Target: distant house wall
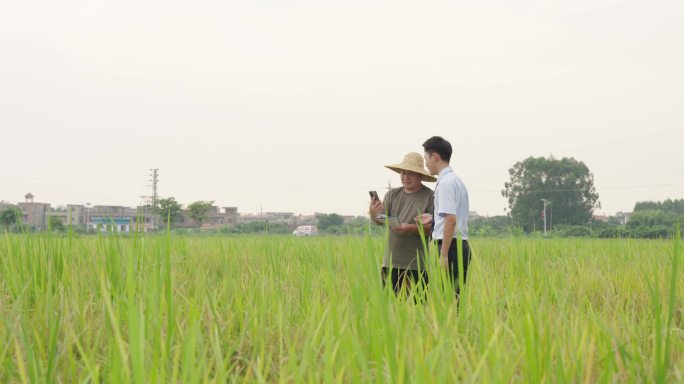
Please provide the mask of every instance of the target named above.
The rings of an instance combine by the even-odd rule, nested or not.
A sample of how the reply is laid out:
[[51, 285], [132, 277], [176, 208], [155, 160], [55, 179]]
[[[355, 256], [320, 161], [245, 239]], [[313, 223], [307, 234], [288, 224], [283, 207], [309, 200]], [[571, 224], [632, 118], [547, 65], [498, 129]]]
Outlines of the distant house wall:
[[[46, 230], [50, 216], [57, 217], [65, 225], [82, 226], [90, 229], [107, 228], [108, 224], [113, 230], [122, 231], [145, 231], [166, 227], [165, 223], [157, 214], [153, 207], [148, 206], [133, 208], [121, 206], [105, 205], [88, 206], [77, 204], [69, 204], [64, 208], [51, 211], [49, 203], [36, 203], [27, 201], [16, 205], [10, 204], [4, 201], [0, 201], [0, 209], [17, 206], [23, 211], [22, 223], [29, 227], [38, 230]], [[241, 222], [238, 207], [224, 207], [212, 206], [207, 215], [206, 219], [203, 223], [203, 228], [217, 228], [236, 225]], [[285, 212], [274, 212], [266, 214], [272, 222], [283, 222], [289, 224], [296, 224], [296, 219], [293, 213]], [[189, 217], [187, 211], [183, 210], [180, 218], [175, 225], [179, 227], [196, 227], [197, 223]], [[111, 227], [113, 219], [116, 227]]]
[[[221, 208], [213, 205], [208, 212], [206, 218], [202, 224], [202, 228], [219, 228], [227, 226], [232, 226], [238, 224], [239, 215], [237, 207], [225, 207]], [[175, 226], [189, 228], [198, 226], [197, 222], [191, 218], [187, 210], [183, 210], [181, 217], [178, 221]]]
[[38, 230], [43, 230], [47, 229], [48, 214], [50, 207], [50, 203], [43, 203], [26, 202], [17, 204], [23, 213], [23, 218], [22, 223], [30, 228]]
[[270, 223], [276, 223], [285, 224], [289, 226], [293, 226], [298, 224], [295, 216], [293, 212], [263, 212], [265, 213], [249, 214], [244, 214], [239, 216], [239, 222], [242, 223], [258, 222], [262, 221]]

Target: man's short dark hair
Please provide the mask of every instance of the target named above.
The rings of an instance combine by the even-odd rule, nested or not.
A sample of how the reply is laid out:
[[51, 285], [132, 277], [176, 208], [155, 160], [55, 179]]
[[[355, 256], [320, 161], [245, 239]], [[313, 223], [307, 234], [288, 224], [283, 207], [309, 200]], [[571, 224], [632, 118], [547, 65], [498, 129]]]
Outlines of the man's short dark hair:
[[452, 153], [452, 147], [450, 143], [446, 140], [439, 136], [433, 136], [423, 143], [424, 151], [430, 154], [437, 153], [443, 161], [449, 164]]

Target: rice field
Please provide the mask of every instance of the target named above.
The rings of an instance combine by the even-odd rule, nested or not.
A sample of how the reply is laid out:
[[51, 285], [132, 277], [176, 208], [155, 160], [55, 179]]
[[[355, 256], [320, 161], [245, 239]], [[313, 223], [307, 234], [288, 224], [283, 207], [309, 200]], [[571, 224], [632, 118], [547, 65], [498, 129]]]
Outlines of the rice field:
[[679, 241], [543, 239], [471, 239], [474, 255], [466, 286], [457, 308], [451, 289], [434, 261], [429, 264], [430, 284], [425, 294], [415, 291], [398, 298], [382, 287], [379, 270], [385, 241], [382, 237], [179, 237], [161, 234], [124, 237], [35, 234], [0, 236], [0, 382], [5, 383], [120, 383], [289, 382], [333, 383], [492, 382], [496, 383], [585, 382], [684, 382], [684, 321], [682, 255]]

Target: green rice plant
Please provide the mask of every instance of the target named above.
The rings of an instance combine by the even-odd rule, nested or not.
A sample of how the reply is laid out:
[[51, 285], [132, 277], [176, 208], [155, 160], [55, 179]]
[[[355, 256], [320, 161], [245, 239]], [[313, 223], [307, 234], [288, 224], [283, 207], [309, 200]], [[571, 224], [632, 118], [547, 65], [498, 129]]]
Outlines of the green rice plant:
[[382, 236], [297, 238], [280, 236], [181, 237], [166, 234], [103, 234], [84, 236], [69, 232], [62, 234], [3, 234], [0, 238], [0, 382], [174, 382], [398, 382], [676, 382], [684, 380], [684, 345], [681, 258], [681, 240], [624, 240], [520, 238], [498, 239], [471, 239], [473, 258], [457, 303], [434, 244], [425, 241], [428, 287], [417, 285], [398, 297], [381, 283], [380, 268], [386, 240]]

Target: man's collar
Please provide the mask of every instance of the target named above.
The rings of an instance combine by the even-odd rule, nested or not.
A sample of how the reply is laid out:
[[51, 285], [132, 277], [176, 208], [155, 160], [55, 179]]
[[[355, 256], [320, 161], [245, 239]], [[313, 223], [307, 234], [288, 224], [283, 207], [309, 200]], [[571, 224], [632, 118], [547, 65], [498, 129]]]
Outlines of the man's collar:
[[420, 191], [424, 189], [425, 187], [425, 185], [421, 183], [420, 187], [419, 187], [415, 190], [411, 192], [409, 192], [403, 187], [402, 186], [402, 191], [407, 194], [412, 194]]
[[453, 169], [449, 166], [445, 167], [447, 168], [441, 169], [443, 170], [439, 172], [438, 177], [439, 178], [443, 177], [446, 174], [450, 172], [453, 172]]

